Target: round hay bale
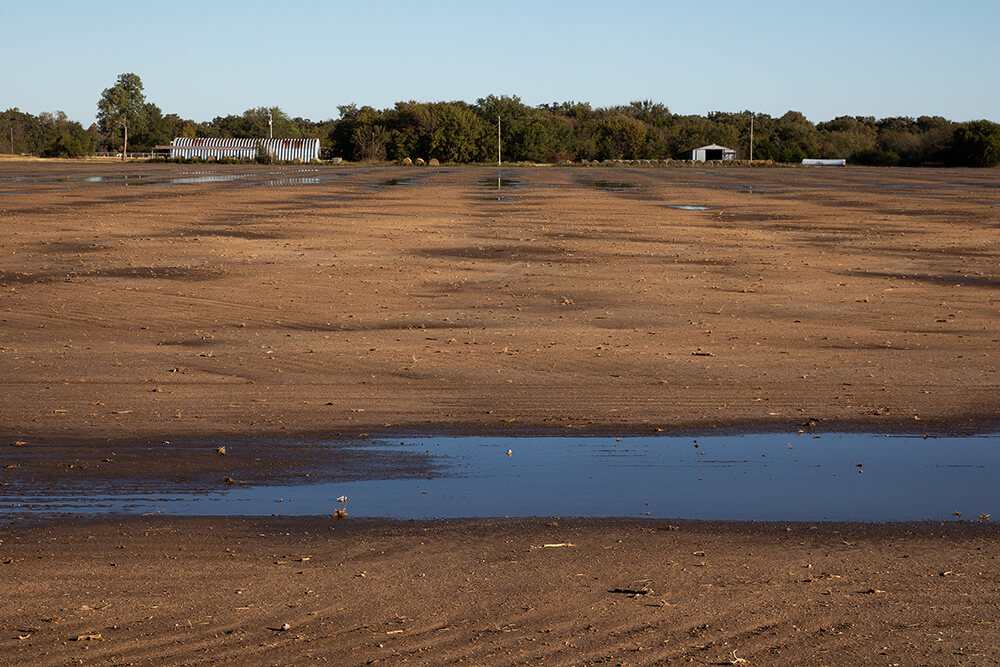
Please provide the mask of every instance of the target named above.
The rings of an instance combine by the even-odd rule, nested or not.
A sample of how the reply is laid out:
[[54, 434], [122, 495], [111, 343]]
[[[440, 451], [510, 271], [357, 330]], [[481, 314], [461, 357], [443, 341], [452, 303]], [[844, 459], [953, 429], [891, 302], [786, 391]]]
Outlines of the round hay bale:
[[428, 162], [428, 166], [439, 166], [440, 164], [439, 160], [435, 158], [431, 158]]
[[421, 158], [417, 158], [413, 163], [417, 166], [423, 166], [427, 163]]
[[410, 157], [406, 157], [401, 160], [400, 164], [403, 166], [411, 166], [413, 165], [413, 161]]

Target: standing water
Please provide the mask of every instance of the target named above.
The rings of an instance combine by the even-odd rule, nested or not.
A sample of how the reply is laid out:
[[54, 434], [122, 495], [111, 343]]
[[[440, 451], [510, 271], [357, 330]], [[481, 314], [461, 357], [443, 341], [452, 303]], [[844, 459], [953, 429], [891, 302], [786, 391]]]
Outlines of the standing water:
[[[424, 518], [522, 516], [619, 516], [741, 520], [804, 520], [894, 521], [986, 516], [1000, 509], [1000, 436], [939, 437], [832, 434], [813, 435], [749, 434], [695, 438], [685, 437], [423, 437], [370, 441], [361, 446], [374, 456], [408, 456], [426, 460], [427, 477], [325, 481], [311, 484], [226, 486], [221, 484], [182, 493], [112, 493], [83, 486], [37, 489], [10, 474], [0, 492], [0, 509], [8, 518], [64, 513], [160, 513], [198, 515], [326, 515], [339, 507], [335, 499], [347, 495], [346, 509], [351, 517]], [[335, 460], [344, 443], [317, 443]]]

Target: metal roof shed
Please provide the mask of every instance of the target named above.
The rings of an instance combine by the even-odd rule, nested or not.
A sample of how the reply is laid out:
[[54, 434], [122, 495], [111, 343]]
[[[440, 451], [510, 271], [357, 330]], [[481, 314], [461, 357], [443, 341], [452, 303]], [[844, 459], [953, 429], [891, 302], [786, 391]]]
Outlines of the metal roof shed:
[[702, 162], [716, 160], [733, 160], [735, 157], [735, 149], [729, 148], [714, 144], [710, 144], [689, 151], [689, 160]]
[[275, 160], [309, 162], [319, 159], [320, 139], [300, 139], [196, 138], [176, 137], [169, 146], [169, 157], [174, 158], [194, 158], [207, 159], [212, 158], [255, 159], [259, 146]]

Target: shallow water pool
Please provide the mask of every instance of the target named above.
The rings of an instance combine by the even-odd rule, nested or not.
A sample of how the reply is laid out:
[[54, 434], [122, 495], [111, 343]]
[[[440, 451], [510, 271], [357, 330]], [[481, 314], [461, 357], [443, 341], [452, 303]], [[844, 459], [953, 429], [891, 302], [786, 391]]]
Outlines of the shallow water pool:
[[[1000, 509], [1000, 436], [939, 437], [804, 433], [690, 437], [425, 437], [370, 441], [362, 446], [383, 454], [387, 451], [427, 458], [429, 478], [379, 479], [276, 486], [220, 485], [187, 493], [115, 494], [105, 491], [89, 493], [85, 488], [38, 492], [10, 483], [0, 493], [0, 509], [8, 518], [51, 514], [150, 513], [201, 515], [326, 515], [343, 506], [351, 517], [432, 518], [520, 516], [658, 517], [733, 520], [803, 520], [893, 521], [979, 517]], [[336, 457], [339, 443], [316, 443]]]

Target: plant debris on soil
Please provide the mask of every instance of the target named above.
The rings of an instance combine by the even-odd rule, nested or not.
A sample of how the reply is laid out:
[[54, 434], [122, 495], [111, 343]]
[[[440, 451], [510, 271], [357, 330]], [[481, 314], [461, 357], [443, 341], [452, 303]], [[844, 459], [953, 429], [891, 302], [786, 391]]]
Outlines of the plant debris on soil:
[[[306, 445], [283, 447], [281, 439], [399, 433], [649, 433], [746, 427], [795, 431], [802, 423], [873, 432], [995, 431], [1000, 410], [996, 318], [1000, 284], [996, 170], [762, 169], [505, 168], [502, 176], [518, 183], [516, 201], [491, 202], [480, 185], [498, 170], [471, 168], [409, 168], [323, 166], [301, 179], [292, 167], [198, 165], [215, 178], [190, 178], [190, 166], [3, 160], [0, 186], [14, 184], [0, 202], [0, 484], [18, 475], [56, 486], [118, 483], [144, 475], [157, 486], [290, 479], [325, 471]], [[361, 521], [340, 519], [127, 518], [91, 522], [51, 521], [0, 527], [0, 656], [20, 664], [112, 663], [447, 662], [786, 664], [980, 664], [1000, 661], [997, 626], [999, 534], [987, 511], [974, 521], [911, 525], [743, 524], [608, 520], [411, 522]], [[341, 470], [397, 465], [419, 475], [421, 460], [394, 462], [344, 449]], [[704, 211], [670, 209], [679, 202], [696, 202]], [[141, 189], [121, 177], [142, 173]]]

